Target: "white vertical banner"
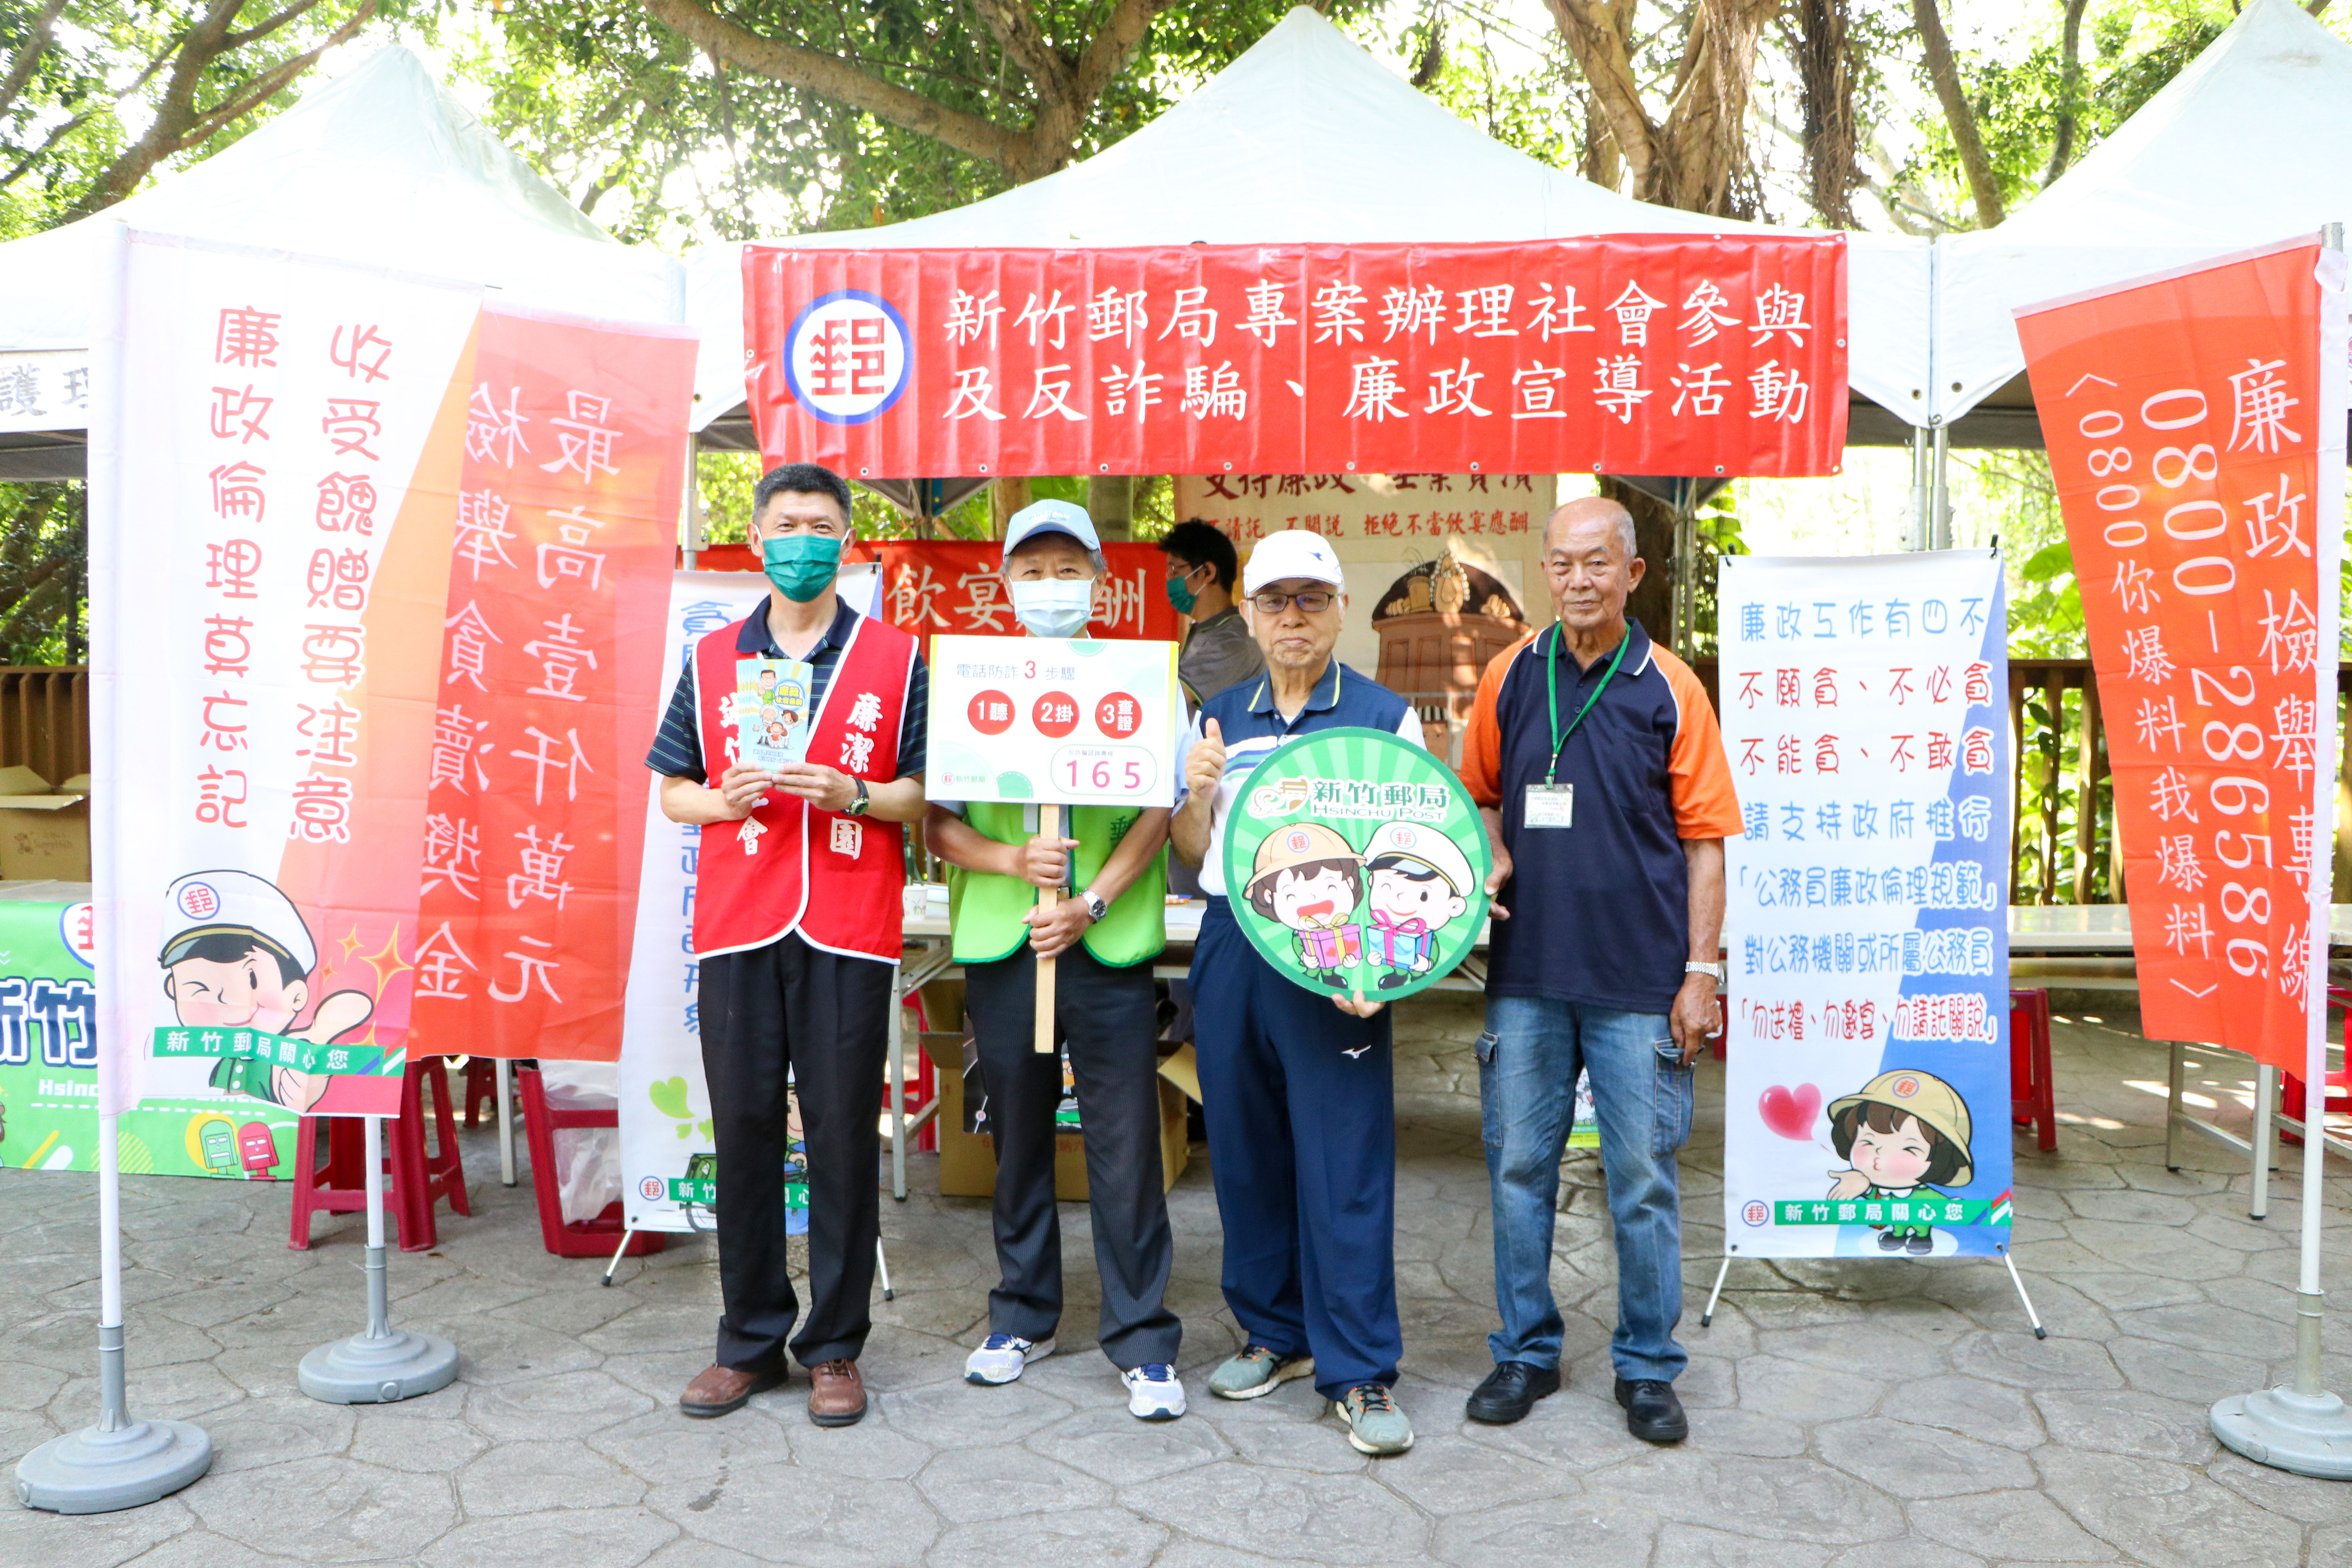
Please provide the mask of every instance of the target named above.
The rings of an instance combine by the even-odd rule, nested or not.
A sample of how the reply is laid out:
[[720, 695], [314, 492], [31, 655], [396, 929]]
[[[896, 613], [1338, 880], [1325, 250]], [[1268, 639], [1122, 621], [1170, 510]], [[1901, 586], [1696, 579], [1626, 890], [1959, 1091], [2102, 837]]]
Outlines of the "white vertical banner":
[[118, 1112], [148, 1095], [237, 1097], [318, 1113], [386, 1114], [396, 1109], [410, 1000], [425, 774], [463, 417], [463, 384], [478, 304], [478, 288], [237, 247], [132, 232], [122, 238], [120, 291], [109, 304], [90, 468], [96, 808], [93, 836], [103, 1047], [112, 1058], [100, 1109]]
[[1854, 558], [1726, 558], [1721, 574], [1720, 713], [1746, 819], [1746, 834], [1727, 844], [1729, 958], [1725, 1194], [1727, 1253], [1769, 1257], [1996, 1254], [2009, 1246], [2011, 1165], [2007, 920], [2010, 822], [2005, 604], [1998, 554], [1979, 550]]
[[[625, 1224], [635, 1229], [677, 1232], [689, 1230], [684, 1205], [672, 1195], [671, 1183], [686, 1179], [690, 1157], [715, 1152], [698, 1029], [698, 966], [692, 952], [692, 908], [701, 829], [671, 822], [659, 809], [660, 778], [651, 777], [620, 1061], [618, 1121]], [[767, 597], [768, 582], [761, 574], [682, 571], [674, 577], [667, 618], [668, 653], [659, 700], [666, 707], [676, 675], [687, 667], [698, 638], [747, 616]], [[870, 616], [878, 610], [879, 574], [870, 563], [845, 566], [836, 588], [854, 607]]]

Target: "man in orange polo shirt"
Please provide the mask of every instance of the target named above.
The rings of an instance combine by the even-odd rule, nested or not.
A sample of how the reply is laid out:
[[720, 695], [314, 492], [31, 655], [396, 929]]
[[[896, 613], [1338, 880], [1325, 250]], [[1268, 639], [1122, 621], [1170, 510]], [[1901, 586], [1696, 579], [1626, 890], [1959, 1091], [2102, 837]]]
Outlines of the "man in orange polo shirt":
[[1488, 1339], [1497, 1366], [1467, 1402], [1471, 1419], [1511, 1423], [1558, 1387], [1563, 1322], [1549, 1283], [1558, 1175], [1580, 1072], [1590, 1074], [1619, 1266], [1619, 1321], [1612, 1343], [1618, 1400], [1636, 1437], [1672, 1443], [1688, 1430], [1673, 1383], [1688, 1358], [1672, 1335], [1682, 1308], [1677, 1151], [1689, 1135], [1693, 1097], [1691, 1064], [1706, 1037], [1720, 1029], [1718, 950], [1725, 903], [1724, 840], [1743, 828], [1715, 710], [1690, 668], [1625, 617], [1626, 597], [1643, 574], [1630, 515], [1614, 501], [1591, 497], [1564, 504], [1548, 521], [1544, 567], [1559, 621], [1496, 657], [1483, 676], [1465, 737], [1462, 779], [1480, 805], [1495, 854], [1486, 1030], [1477, 1045], [1502, 1327]]

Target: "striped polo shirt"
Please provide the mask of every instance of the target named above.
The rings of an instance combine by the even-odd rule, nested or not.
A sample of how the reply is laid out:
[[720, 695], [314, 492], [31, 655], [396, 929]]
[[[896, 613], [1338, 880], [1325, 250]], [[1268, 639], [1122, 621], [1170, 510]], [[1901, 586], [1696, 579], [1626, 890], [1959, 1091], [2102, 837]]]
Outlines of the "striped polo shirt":
[[[1227, 757], [1213, 809], [1211, 845], [1199, 878], [1204, 891], [1214, 899], [1226, 894], [1223, 865], [1227, 821], [1232, 805], [1254, 768], [1286, 741], [1315, 731], [1343, 727], [1369, 728], [1391, 732], [1417, 746], [1425, 745], [1419, 716], [1402, 697], [1335, 659], [1330, 661], [1295, 720], [1286, 720], [1276, 708], [1269, 676], [1242, 681], [1209, 697], [1194, 718], [1185, 740], [1182, 756], [1203, 737], [1209, 719], [1218, 722]], [[1180, 809], [1190, 793], [1180, 760], [1177, 803]]]
[[1515, 873], [1497, 896], [1511, 918], [1492, 923], [1488, 994], [1538, 996], [1617, 1011], [1664, 1016], [1683, 984], [1689, 946], [1687, 869], [1683, 841], [1738, 837], [1744, 828], [1715, 710], [1689, 667], [1630, 621], [1622, 660], [1600, 699], [1560, 752], [1556, 779], [1574, 786], [1571, 827], [1525, 829], [1526, 786], [1552, 777], [1552, 721], [1545, 663], [1556, 665], [1560, 726], [1565, 729], [1608, 671], [1613, 649], [1580, 669], [1554, 626], [1531, 635], [1493, 658], [1481, 679], [1465, 734], [1461, 778], [1480, 805], [1498, 809]]

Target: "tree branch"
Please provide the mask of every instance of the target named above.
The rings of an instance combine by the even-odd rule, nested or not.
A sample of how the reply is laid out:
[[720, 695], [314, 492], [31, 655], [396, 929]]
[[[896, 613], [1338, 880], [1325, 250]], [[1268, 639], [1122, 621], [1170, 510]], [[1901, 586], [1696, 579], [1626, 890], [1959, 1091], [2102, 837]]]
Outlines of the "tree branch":
[[[2062, 68], [2059, 109], [2052, 158], [2042, 181], [2045, 185], [2056, 180], [2070, 164], [2077, 131], [2081, 75], [2081, 26], [2087, 0], [2064, 0], [2062, 47]], [[2317, 0], [2323, 6], [2327, 0]]]
[[1131, 65], [1140, 50], [1153, 21], [1174, 0], [1121, 0], [1080, 58], [1075, 73], [1075, 92], [1088, 112], [1120, 75]]
[[1590, 90], [1591, 103], [1606, 127], [1637, 193], [1650, 185], [1652, 166], [1657, 155], [1656, 132], [1643, 103], [1633, 71], [1627, 33], [1633, 13], [1633, 0], [1545, 0], [1560, 34], [1577, 60]]
[[690, 0], [640, 0], [648, 14], [714, 58], [870, 114], [887, 122], [1020, 175], [1032, 155], [1031, 137], [975, 115], [956, 110], [874, 77], [834, 57], [757, 36]]
[[21, 92], [51, 42], [55, 24], [67, 0], [49, 0], [39, 16], [34, 19], [24, 42], [14, 54], [5, 79], [0, 79], [0, 112], [5, 112]]
[[1959, 79], [1957, 63], [1938, 10], [1937, 0], [1911, 0], [1911, 8], [1921, 40], [1931, 83], [1945, 111], [1981, 225], [1988, 228], [1998, 226], [2006, 217], [2003, 202], [1972, 110]]

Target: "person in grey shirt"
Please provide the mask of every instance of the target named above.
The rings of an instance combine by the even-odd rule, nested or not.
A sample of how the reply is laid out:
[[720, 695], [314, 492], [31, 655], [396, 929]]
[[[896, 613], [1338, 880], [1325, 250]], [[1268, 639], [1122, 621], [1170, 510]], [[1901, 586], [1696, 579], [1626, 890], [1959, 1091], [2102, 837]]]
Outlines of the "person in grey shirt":
[[1191, 705], [1195, 708], [1225, 688], [1260, 674], [1265, 667], [1264, 655], [1234, 601], [1233, 590], [1238, 576], [1238, 557], [1232, 541], [1214, 526], [1196, 519], [1177, 523], [1159, 543], [1166, 560], [1165, 589], [1171, 605], [1192, 622], [1179, 655], [1178, 673]]

